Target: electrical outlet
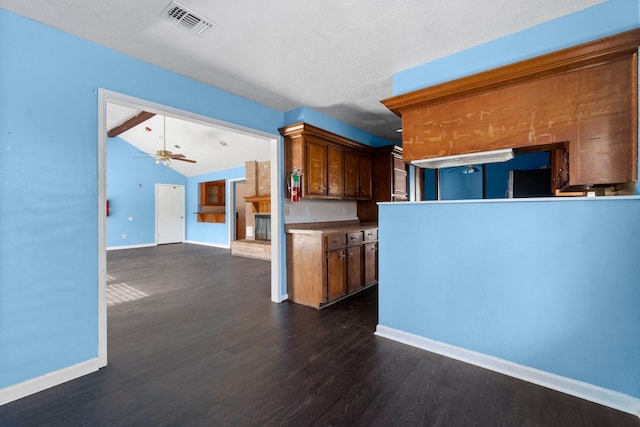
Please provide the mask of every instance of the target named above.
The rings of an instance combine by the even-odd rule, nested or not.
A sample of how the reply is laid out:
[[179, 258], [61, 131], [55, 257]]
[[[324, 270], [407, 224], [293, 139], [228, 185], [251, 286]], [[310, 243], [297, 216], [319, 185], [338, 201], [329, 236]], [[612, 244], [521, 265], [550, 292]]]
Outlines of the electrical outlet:
[[126, 233], [122, 233], [122, 239], [126, 239], [127, 236]]
[[290, 206], [285, 206], [284, 209], [284, 214], [285, 216], [289, 216], [290, 214]]

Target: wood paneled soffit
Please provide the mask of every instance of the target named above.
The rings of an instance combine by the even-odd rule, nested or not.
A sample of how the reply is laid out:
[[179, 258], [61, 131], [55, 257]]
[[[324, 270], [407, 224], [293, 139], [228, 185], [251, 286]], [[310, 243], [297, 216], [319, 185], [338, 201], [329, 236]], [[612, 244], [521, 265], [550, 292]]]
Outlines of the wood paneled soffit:
[[389, 98], [381, 101], [384, 105], [399, 116], [405, 111], [445, 102], [492, 90], [567, 72], [609, 63], [635, 54], [640, 44], [640, 29], [635, 29], [624, 33], [558, 51], [470, 76]]

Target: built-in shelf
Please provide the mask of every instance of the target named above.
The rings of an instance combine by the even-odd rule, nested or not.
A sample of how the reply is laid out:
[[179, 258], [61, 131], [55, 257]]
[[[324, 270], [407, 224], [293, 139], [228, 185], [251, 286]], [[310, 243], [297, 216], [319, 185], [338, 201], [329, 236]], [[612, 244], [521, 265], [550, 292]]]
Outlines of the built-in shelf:
[[197, 222], [221, 223], [226, 223], [226, 213], [216, 213], [198, 212], [194, 212], [197, 216]]

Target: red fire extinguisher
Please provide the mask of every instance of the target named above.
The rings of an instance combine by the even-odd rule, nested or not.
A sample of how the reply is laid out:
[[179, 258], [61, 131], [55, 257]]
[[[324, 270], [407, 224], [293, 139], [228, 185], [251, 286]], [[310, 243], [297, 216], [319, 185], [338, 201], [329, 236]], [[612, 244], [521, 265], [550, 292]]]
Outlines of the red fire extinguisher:
[[301, 187], [300, 178], [302, 174], [300, 170], [296, 168], [292, 170], [290, 181], [290, 198], [291, 202], [296, 202], [300, 201], [301, 194]]
[[106, 200], [106, 216], [108, 217], [110, 214], [110, 204], [109, 200]]

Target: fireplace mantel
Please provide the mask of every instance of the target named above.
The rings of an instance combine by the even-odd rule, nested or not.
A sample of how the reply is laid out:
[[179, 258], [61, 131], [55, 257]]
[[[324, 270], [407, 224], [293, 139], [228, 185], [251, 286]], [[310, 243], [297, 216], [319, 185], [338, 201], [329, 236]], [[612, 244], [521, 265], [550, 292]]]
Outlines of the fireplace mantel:
[[271, 196], [250, 196], [245, 198], [245, 202], [252, 203], [256, 212], [261, 213], [270, 213], [270, 206]]

